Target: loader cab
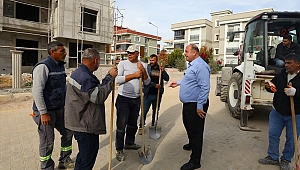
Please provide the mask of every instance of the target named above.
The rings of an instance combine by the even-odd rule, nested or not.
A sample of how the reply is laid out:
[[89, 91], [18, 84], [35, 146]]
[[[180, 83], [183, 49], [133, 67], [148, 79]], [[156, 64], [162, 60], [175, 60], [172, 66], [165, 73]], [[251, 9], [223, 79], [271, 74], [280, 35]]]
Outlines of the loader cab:
[[[256, 55], [256, 60], [253, 62], [258, 65], [263, 66], [266, 70], [273, 69], [281, 70], [283, 68], [276, 68], [275, 63], [273, 60], [275, 58], [276, 50], [277, 45], [282, 42], [282, 37], [287, 34], [292, 35], [293, 42], [300, 44], [300, 12], [265, 12], [256, 16], [249, 21], [246, 25], [245, 30], [245, 34], [243, 44], [243, 49], [241, 55], [241, 59], [242, 63], [245, 59], [245, 53], [251, 53]], [[233, 40], [234, 34], [230, 36], [230, 40]]]

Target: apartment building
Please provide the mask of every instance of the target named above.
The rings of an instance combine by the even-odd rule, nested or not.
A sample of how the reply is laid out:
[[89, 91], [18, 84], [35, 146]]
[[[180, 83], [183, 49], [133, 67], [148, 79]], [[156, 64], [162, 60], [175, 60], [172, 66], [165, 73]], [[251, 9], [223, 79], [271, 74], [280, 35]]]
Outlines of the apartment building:
[[238, 31], [243, 31], [246, 24], [250, 19], [259, 14], [263, 12], [269, 12], [274, 10], [271, 8], [265, 8], [251, 11], [247, 11], [239, 13], [234, 13], [230, 10], [225, 10], [213, 12], [210, 13], [211, 17], [211, 20], [206, 19], [202, 19], [190, 21], [185, 21], [177, 23], [171, 24], [171, 30], [174, 31], [174, 48], [178, 48], [183, 49], [189, 44], [195, 44], [199, 47], [205, 45], [209, 47], [213, 47], [215, 59], [219, 59], [223, 60], [223, 64], [237, 64], [238, 60], [237, 56], [233, 55], [236, 51], [238, 51], [243, 42], [243, 33], [235, 34], [234, 42], [229, 42], [229, 36], [231, 32]]
[[172, 39], [168, 40], [164, 40], [163, 42], [164, 44], [163, 45], [163, 49], [166, 50], [167, 53], [169, 54], [173, 52], [174, 50], [174, 40], [170, 40]]
[[194, 44], [198, 46], [199, 47], [204, 44], [210, 47], [212, 43], [211, 39], [212, 29], [212, 22], [207, 19], [197, 19], [199, 20], [194, 20], [181, 22], [177, 23], [171, 24], [171, 30], [174, 31], [174, 48], [180, 48], [183, 52], [185, 48], [185, 47], [190, 44]]
[[108, 0], [100, 0], [96, 1], [88, 0], [66, 0], [62, 1], [56, 0], [0, 0], [0, 73], [11, 73], [12, 65], [11, 53], [10, 50], [15, 49], [23, 51], [22, 58], [22, 72], [30, 72], [35, 64], [48, 56], [46, 48], [48, 43], [52, 40], [58, 40], [64, 44], [68, 54], [65, 60], [67, 69], [71, 69], [76, 68], [81, 61], [81, 51], [87, 48], [94, 48], [98, 50], [103, 62], [105, 57], [105, 46], [113, 43], [113, 4]]
[[[111, 47], [107, 48], [106, 54], [106, 58], [107, 64], [110, 64], [113, 60], [117, 60], [118, 61], [127, 59], [127, 55], [126, 51], [129, 46], [134, 44], [139, 46], [140, 48], [140, 52], [139, 57], [142, 58], [146, 56], [150, 56], [152, 54], [158, 54], [160, 51], [160, 46], [157, 42], [161, 40], [161, 39], [162, 38], [157, 35], [153, 35], [141, 32], [131, 29], [118, 26], [114, 27], [115, 38], [116, 36], [116, 41]], [[115, 50], [114, 45], [116, 45], [116, 49]]]

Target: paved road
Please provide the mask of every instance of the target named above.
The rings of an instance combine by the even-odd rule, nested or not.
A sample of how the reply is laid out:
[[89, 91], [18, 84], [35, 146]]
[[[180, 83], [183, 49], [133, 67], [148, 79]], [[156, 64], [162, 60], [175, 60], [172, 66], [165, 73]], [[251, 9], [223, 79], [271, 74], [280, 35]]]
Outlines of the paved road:
[[[211, 75], [211, 82], [210, 105], [206, 119], [203, 151], [201, 163], [203, 170], [246, 170], [253, 169], [268, 170], [279, 169], [279, 166], [265, 166], [258, 164], [257, 160], [266, 156], [266, 152], [268, 144], [267, 132], [268, 128], [268, 115], [271, 108], [265, 107], [256, 107], [253, 116], [250, 118], [249, 123], [261, 129], [261, 132], [245, 132], [238, 129], [239, 120], [232, 118], [229, 114], [224, 103], [220, 102], [219, 98], [213, 95], [216, 84], [216, 75]], [[36, 126], [29, 114], [31, 112], [32, 98], [30, 93], [21, 93], [23, 94], [5, 95], [0, 95], [1, 104], [0, 111], [0, 170], [33, 170], [39, 168], [38, 142], [38, 136]], [[159, 120], [159, 125], [162, 126], [162, 133], [160, 139], [154, 140], [149, 138], [148, 129], [148, 124], [146, 127], [145, 145], [150, 145], [154, 156], [153, 161], [147, 165], [142, 165], [139, 158], [137, 151], [124, 151], [126, 158], [125, 162], [120, 162], [115, 159], [115, 150], [113, 145], [113, 158], [112, 162], [114, 170], [135, 170], [139, 169], [144, 170], [174, 170], [178, 169], [189, 160], [190, 152], [182, 150], [182, 147], [187, 141], [186, 133], [182, 123], [181, 114], [181, 110], [182, 106], [178, 98], [179, 87], [174, 89], [166, 87], [165, 93], [163, 97]], [[100, 148], [94, 170], [106, 170], [108, 167], [109, 145], [109, 134], [100, 137]], [[58, 161], [59, 153], [59, 134], [56, 132], [56, 138], [53, 159]], [[171, 81], [181, 79], [183, 73], [170, 70]], [[107, 128], [109, 128], [111, 98], [108, 98], [106, 103], [107, 111]], [[78, 151], [77, 146], [77, 142], [73, 139], [73, 151], [72, 158], [75, 158]], [[136, 135], [136, 142], [141, 145], [141, 135]], [[148, 114], [147, 124], [149, 123], [151, 114]], [[282, 151], [283, 143], [281, 141], [280, 147]], [[113, 134], [115, 135], [115, 128]]]

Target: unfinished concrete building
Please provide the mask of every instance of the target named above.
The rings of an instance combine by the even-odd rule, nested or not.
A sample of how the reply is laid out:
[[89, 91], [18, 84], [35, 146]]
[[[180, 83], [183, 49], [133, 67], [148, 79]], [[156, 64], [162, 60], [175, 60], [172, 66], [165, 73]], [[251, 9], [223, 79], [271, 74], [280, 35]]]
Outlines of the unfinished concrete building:
[[68, 54], [65, 61], [67, 62], [66, 67], [67, 70], [76, 68], [81, 61], [81, 51], [91, 47], [97, 49], [100, 53], [103, 63], [105, 56], [105, 45], [113, 43], [113, 4], [108, 0], [65, 0], [61, 1], [57, 0], [0, 0], [0, 73], [4, 73], [8, 74], [12, 72], [12, 55], [10, 50], [15, 49], [24, 51], [22, 55], [22, 72], [30, 72], [35, 64], [48, 56], [46, 48], [48, 43], [52, 40], [58, 40], [64, 44]]

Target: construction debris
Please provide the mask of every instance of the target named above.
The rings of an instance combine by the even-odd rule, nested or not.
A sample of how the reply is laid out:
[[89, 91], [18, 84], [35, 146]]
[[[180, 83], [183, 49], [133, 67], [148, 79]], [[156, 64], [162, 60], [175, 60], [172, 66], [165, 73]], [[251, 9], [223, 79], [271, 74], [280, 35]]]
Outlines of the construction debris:
[[[12, 88], [12, 75], [8, 74], [1, 74], [0, 77], [0, 89]], [[22, 87], [31, 87], [32, 85], [32, 75], [28, 73], [23, 73], [22, 76]]]

